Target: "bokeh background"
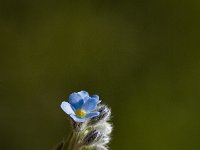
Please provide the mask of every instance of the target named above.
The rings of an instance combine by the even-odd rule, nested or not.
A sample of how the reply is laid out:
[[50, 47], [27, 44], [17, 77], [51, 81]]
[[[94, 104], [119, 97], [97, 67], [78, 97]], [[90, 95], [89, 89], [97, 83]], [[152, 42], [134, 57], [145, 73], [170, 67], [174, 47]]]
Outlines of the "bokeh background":
[[112, 108], [114, 129], [112, 141], [110, 147], [114, 150], [200, 150], [200, 144], [200, 43], [199, 38], [200, 32], [200, 2], [196, 0], [184, 1], [170, 0], [56, 0], [43, 1], [39, 0], [0, 0], [0, 131], [0, 150], [49, 150], [66, 135], [70, 132], [70, 127], [66, 116], [59, 106], [62, 100], [66, 100], [71, 92], [85, 90], [91, 93], [100, 95], [101, 99]]

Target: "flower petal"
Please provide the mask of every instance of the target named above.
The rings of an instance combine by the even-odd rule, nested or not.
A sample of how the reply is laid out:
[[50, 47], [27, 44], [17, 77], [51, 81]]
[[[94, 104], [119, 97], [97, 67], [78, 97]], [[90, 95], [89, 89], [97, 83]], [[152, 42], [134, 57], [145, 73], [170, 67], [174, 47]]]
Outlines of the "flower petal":
[[82, 99], [80, 100], [76, 103], [75, 103], [72, 105], [74, 109], [74, 111], [77, 109], [83, 108], [82, 107], [84, 103], [84, 100]]
[[88, 92], [84, 91], [81, 91], [77, 93], [82, 97], [82, 99], [88, 98], [86, 97], [90, 97], [89, 96]]
[[84, 101], [81, 96], [77, 93], [74, 93], [70, 94], [69, 98], [69, 102], [73, 107], [75, 109], [80, 109], [82, 106], [84, 102]]
[[74, 114], [75, 114], [71, 106], [68, 102], [63, 101], [60, 106], [61, 106], [62, 110], [69, 115]]
[[102, 102], [99, 100], [99, 96], [97, 95], [92, 95], [91, 98], [94, 98], [97, 102], [98, 103]]
[[72, 114], [69, 116], [76, 122], [83, 122], [87, 119], [85, 118], [81, 118]]
[[73, 94], [70, 94], [69, 98], [69, 102], [72, 106], [73, 105], [79, 102], [82, 98], [78, 93], [72, 93]]
[[91, 112], [87, 114], [85, 118], [92, 118], [97, 116], [101, 113], [97, 112]]
[[87, 112], [89, 112], [93, 110], [97, 107], [97, 103], [96, 99], [92, 98], [88, 99], [83, 105], [82, 108]]

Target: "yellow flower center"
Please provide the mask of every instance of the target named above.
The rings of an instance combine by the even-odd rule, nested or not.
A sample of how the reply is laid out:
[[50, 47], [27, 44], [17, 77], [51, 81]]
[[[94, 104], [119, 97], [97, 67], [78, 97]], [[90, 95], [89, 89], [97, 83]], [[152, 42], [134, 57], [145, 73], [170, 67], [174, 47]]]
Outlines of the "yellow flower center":
[[85, 117], [86, 113], [86, 111], [82, 109], [77, 109], [75, 112], [76, 115], [81, 118]]

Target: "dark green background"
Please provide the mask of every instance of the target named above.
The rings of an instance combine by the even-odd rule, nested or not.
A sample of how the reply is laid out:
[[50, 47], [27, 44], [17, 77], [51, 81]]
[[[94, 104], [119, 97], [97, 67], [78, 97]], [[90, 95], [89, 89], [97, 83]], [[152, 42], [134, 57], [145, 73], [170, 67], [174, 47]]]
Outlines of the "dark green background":
[[69, 133], [69, 123], [66, 116], [59, 106], [62, 100], [66, 100], [69, 94], [74, 91], [86, 90], [92, 94], [98, 94], [104, 102], [112, 108], [114, 130], [111, 146], [112, 150], [200, 150], [200, 144], [200, 38], [200, 0], [180, 1], [174, 0], [69, 0], [0, 0], [0, 131], [0, 150], [48, 150]]

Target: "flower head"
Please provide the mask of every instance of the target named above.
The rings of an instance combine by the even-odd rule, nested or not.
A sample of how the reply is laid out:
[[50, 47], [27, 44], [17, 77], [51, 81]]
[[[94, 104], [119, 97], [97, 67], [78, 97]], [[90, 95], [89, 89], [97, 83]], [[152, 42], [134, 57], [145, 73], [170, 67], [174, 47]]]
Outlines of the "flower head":
[[97, 104], [100, 103], [99, 97], [100, 96], [96, 95], [89, 96], [88, 92], [84, 91], [79, 91], [81, 92], [75, 92], [71, 94], [70, 94], [69, 98], [69, 102], [62, 101], [61, 106], [62, 110], [66, 113], [76, 122], [84, 122], [86, 119], [95, 117], [99, 115], [100, 113], [97, 111], [94, 110], [97, 108]]

